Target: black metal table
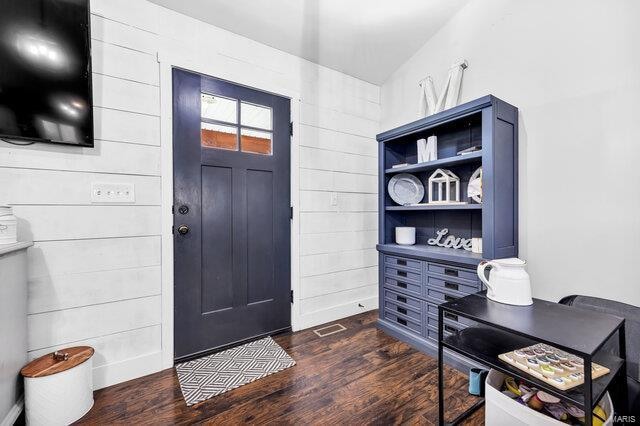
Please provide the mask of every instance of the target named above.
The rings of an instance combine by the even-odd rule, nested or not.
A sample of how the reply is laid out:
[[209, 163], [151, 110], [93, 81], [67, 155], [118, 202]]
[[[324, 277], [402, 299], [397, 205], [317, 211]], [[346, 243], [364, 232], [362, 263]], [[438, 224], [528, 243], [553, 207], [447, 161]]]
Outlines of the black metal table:
[[[592, 426], [591, 412], [608, 389], [615, 384], [623, 395], [626, 389], [625, 370], [625, 323], [623, 318], [537, 299], [531, 306], [515, 306], [495, 302], [487, 298], [485, 292], [480, 292], [439, 305], [438, 356], [439, 424], [444, 425], [444, 396], [443, 353], [444, 349], [458, 353], [478, 363], [533, 384], [537, 388], [582, 408], [586, 412], [585, 425]], [[544, 343], [582, 358], [584, 362], [584, 384], [565, 391], [560, 390], [499, 359], [497, 355], [537, 343]], [[443, 327], [444, 315], [467, 318], [477, 324], [445, 337]], [[615, 355], [601, 350], [603, 346], [618, 330], [619, 354]], [[592, 361], [611, 369], [610, 373], [593, 381], [591, 375]], [[451, 424], [459, 423], [484, 402], [480, 401], [456, 418]]]

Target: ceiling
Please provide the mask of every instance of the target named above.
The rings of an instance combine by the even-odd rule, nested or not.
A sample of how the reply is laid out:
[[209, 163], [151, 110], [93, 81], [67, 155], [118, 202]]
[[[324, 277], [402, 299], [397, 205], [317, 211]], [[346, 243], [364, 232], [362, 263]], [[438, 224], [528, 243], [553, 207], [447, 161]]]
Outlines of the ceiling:
[[375, 84], [381, 84], [403, 63], [409, 58], [469, 0], [188, 0], [151, 0], [152, 2], [270, 46]]

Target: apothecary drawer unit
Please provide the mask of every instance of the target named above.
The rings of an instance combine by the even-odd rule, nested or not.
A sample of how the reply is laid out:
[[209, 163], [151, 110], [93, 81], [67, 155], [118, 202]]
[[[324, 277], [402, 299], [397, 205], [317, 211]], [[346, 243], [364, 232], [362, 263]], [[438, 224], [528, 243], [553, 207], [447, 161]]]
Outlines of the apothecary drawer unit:
[[397, 268], [409, 270], [420, 271], [422, 270], [422, 263], [417, 260], [394, 256], [385, 256], [385, 265]]
[[[476, 272], [477, 265], [482, 260], [518, 256], [518, 193], [518, 112], [517, 108], [493, 96], [489, 95], [377, 135], [379, 150], [379, 250], [380, 312], [379, 326], [385, 331], [421, 349], [435, 354], [437, 349], [438, 305], [483, 290]], [[429, 188], [428, 178], [438, 168], [451, 170], [460, 180], [460, 201], [466, 204], [452, 205], [427, 205]], [[392, 200], [387, 191], [389, 180], [398, 173], [412, 173], [425, 187], [425, 196], [420, 206], [400, 206]], [[448, 228], [449, 234], [462, 238], [482, 238], [482, 255], [465, 250], [428, 245], [426, 240], [436, 237], [436, 231]], [[417, 140], [433, 135], [437, 137], [437, 161], [417, 164]], [[482, 166], [482, 204], [467, 197], [467, 186], [473, 173]], [[407, 226], [416, 228], [416, 244], [411, 246], [396, 245], [395, 240], [395, 227]], [[444, 335], [454, 334], [470, 325], [468, 320], [451, 315], [443, 320]], [[475, 152], [458, 156], [460, 151], [476, 146]]]
[[436, 263], [428, 263], [427, 266], [426, 272], [431, 275], [438, 277], [442, 277], [445, 279], [453, 280], [460, 279], [472, 281], [477, 281], [478, 279], [477, 275], [475, 270], [464, 268], [457, 267], [449, 265]]

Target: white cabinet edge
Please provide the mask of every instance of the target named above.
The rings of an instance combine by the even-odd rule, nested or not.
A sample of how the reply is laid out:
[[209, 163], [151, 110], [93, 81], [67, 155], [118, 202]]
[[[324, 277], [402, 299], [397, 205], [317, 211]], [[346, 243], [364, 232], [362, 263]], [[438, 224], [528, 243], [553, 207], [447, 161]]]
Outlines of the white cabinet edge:
[[31, 241], [25, 241], [23, 242], [19, 242], [11, 244], [1, 245], [0, 246], [0, 256], [31, 247], [34, 243]]

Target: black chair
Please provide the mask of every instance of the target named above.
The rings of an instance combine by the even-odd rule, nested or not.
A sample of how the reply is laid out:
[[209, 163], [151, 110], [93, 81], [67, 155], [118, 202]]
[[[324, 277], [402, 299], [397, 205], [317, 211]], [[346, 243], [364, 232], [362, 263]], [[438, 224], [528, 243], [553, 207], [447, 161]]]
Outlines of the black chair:
[[[625, 318], [626, 366], [628, 393], [628, 409], [626, 413], [619, 409], [620, 403], [620, 396], [611, 391], [617, 413], [621, 415], [630, 414], [640, 415], [640, 308], [632, 305], [596, 297], [573, 295], [561, 299], [560, 303], [586, 309], [614, 315]], [[604, 345], [603, 350], [618, 354], [618, 338], [617, 333]], [[584, 328], [587, 333], [588, 328]]]

